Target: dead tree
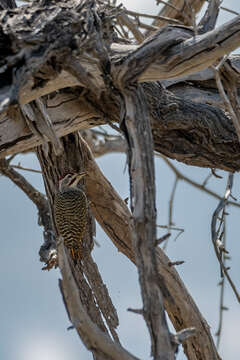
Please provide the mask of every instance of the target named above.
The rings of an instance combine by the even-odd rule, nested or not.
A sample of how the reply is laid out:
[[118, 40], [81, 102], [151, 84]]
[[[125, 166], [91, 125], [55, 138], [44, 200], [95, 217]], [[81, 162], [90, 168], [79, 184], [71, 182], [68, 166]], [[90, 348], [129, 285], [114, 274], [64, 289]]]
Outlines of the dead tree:
[[[1, 173], [8, 177], [26, 193], [39, 209], [40, 224], [44, 226], [44, 243], [40, 251], [41, 261], [45, 262], [45, 270], [59, 265], [62, 275], [60, 287], [70, 320], [84, 343], [96, 359], [137, 359], [121, 346], [117, 334], [118, 316], [91, 255], [95, 218], [117, 248], [137, 266], [144, 308], [135, 311], [143, 315], [151, 337], [151, 353], [155, 359], [174, 359], [179, 344], [183, 343], [185, 353], [189, 359], [219, 359], [208, 325], [167, 257], [157, 244], [156, 229], [154, 151], [187, 164], [232, 172], [239, 171], [240, 163], [238, 87], [239, 83], [239, 56], [226, 56], [240, 45], [240, 21], [239, 16], [215, 29], [220, 4], [220, 0], [211, 0], [201, 22], [196, 25], [194, 13], [200, 10], [205, 1], [190, 1], [173, 0], [166, 4], [150, 25], [140, 21], [141, 15], [103, 0], [35, 1], [15, 9], [14, 3], [1, 0], [0, 45], [0, 158]], [[74, 266], [61, 240], [57, 241], [52, 210], [58, 180], [67, 168], [78, 172], [84, 170], [87, 174], [83, 187], [90, 202], [84, 257], [79, 266]], [[127, 151], [131, 194], [131, 212], [96, 165], [94, 156], [108, 151], [108, 145], [117, 151]], [[36, 151], [42, 170], [47, 198], [31, 186], [10, 164], [15, 153]], [[103, 124], [109, 124], [120, 133], [117, 141], [107, 142], [104, 148], [96, 141], [97, 135], [89, 130]], [[165, 309], [176, 330], [176, 334], [170, 334], [165, 316]]]

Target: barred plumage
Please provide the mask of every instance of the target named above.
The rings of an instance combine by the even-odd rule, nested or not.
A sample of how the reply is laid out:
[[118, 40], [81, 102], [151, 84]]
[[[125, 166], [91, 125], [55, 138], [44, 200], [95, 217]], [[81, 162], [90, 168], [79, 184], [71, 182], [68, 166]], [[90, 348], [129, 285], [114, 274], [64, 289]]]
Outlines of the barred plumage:
[[76, 187], [78, 182], [86, 173], [78, 174], [71, 174], [66, 175], [59, 183], [59, 192], [56, 194], [54, 202], [54, 210], [55, 220], [57, 228], [59, 235], [63, 237], [65, 246], [70, 249], [73, 258], [75, 262], [81, 258], [82, 248], [82, 243], [86, 228], [87, 220], [87, 214], [88, 202], [85, 193], [81, 190]]

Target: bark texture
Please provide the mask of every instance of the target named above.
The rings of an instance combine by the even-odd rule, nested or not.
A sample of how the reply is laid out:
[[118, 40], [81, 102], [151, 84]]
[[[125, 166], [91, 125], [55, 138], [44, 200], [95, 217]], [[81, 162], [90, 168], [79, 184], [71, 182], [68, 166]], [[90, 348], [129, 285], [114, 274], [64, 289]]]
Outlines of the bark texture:
[[[91, 256], [91, 251], [93, 247], [93, 237], [95, 234], [95, 223], [89, 210], [88, 218], [87, 231], [83, 241], [83, 258], [81, 264], [80, 262], [75, 266], [71, 258], [70, 254], [68, 254], [68, 260], [72, 275], [73, 276], [79, 290], [79, 300], [93, 323], [98, 326], [100, 330], [107, 335], [110, 334], [118, 344], [119, 341], [116, 329], [118, 325], [118, 318], [117, 313], [113, 305], [107, 289], [103, 281], [96, 265]], [[53, 207], [55, 194], [58, 190], [58, 179], [68, 171], [73, 171], [77, 173], [82, 172], [84, 168], [84, 154], [81, 150], [81, 146], [77, 135], [71, 134], [61, 142], [64, 149], [62, 155], [56, 155], [53, 147], [48, 149], [48, 154], [41, 146], [37, 150], [38, 157], [43, 171], [43, 177], [51, 211], [53, 224], [56, 222], [53, 216]], [[81, 326], [77, 329], [87, 348], [91, 350], [97, 359], [103, 359], [101, 349], [89, 348], [89, 342], [84, 334], [83, 328]], [[43, 257], [48, 251], [48, 241], [42, 247], [41, 252]], [[52, 265], [51, 250], [48, 254], [50, 258], [44, 260]], [[68, 300], [65, 304], [69, 314], [71, 313]], [[82, 191], [86, 190], [83, 183], [80, 187]], [[77, 151], [76, 153], [76, 144], [78, 144]], [[73, 320], [71, 315], [69, 319]], [[74, 327], [77, 324], [73, 323]]]
[[[133, 263], [136, 263], [132, 240], [132, 235], [134, 231], [134, 227], [131, 218], [131, 214], [126, 203], [122, 200], [96, 164], [95, 160], [86, 142], [77, 134], [72, 134], [63, 138], [63, 145], [66, 150], [61, 157], [57, 158], [51, 145], [47, 157], [39, 147], [38, 152], [45, 176], [46, 186], [48, 189], [49, 199], [53, 199], [57, 177], [56, 173], [57, 169], [65, 169], [66, 164], [73, 166], [76, 171], [84, 169], [87, 173], [85, 180], [85, 188], [87, 196], [90, 201], [91, 210], [96, 219], [119, 251], [126, 255]], [[183, 344], [185, 352], [189, 359], [199, 360], [202, 359], [219, 359], [210, 331], [209, 326], [199, 311], [194, 301], [181, 280], [174, 267], [169, 266], [170, 260], [159, 247], [156, 250], [156, 256], [159, 284], [163, 296], [164, 306], [177, 332], [178, 331], [192, 327], [196, 328], [196, 336], [188, 340]]]
[[[150, 111], [155, 150], [173, 158], [191, 165], [216, 168], [232, 171], [239, 171], [239, 145], [231, 118], [225, 113], [221, 102], [217, 96], [216, 85], [201, 77], [201, 72], [208, 66], [213, 64], [222, 56], [240, 45], [239, 36], [240, 26], [238, 17], [223, 25], [196, 38], [193, 29], [181, 26], [169, 26], [162, 28], [139, 45], [127, 44], [114, 32], [112, 19], [119, 16], [119, 10], [93, 2], [77, 4], [78, 2], [56, 3], [52, 1], [50, 6], [42, 8], [39, 2], [31, 6], [1, 12], [1, 80], [0, 99], [2, 112], [0, 122], [0, 157], [19, 152], [28, 151], [41, 143], [51, 140], [48, 130], [37, 121], [33, 121], [31, 130], [21, 110], [14, 105], [18, 102], [23, 105], [49, 93], [44, 102], [47, 113], [57, 136], [62, 136], [80, 129], [84, 129], [111, 122], [119, 122], [121, 102], [114, 83], [119, 76], [137, 77], [138, 82], [144, 82], [143, 86]], [[199, 80], [189, 85], [179, 80], [173, 80], [173, 84], [179, 83], [179, 88], [168, 88], [180, 96], [176, 96], [161, 88], [159, 84], [150, 84], [145, 82], [188, 76], [200, 70]], [[228, 61], [238, 80], [239, 60], [235, 57]], [[189, 86], [191, 86], [191, 101], [186, 97]], [[223, 75], [227, 75], [227, 70], [223, 67]], [[65, 25], [63, 30], [60, 25], [63, 21]], [[201, 2], [196, 2], [198, 10]]]
[[[8, 163], [4, 158], [0, 163], [1, 172], [16, 182], [21, 181], [23, 189], [39, 208], [52, 209], [59, 179], [67, 171], [87, 171], [86, 180], [81, 186], [90, 200], [87, 235], [84, 241], [84, 260], [75, 267], [61, 241], [55, 243], [54, 218], [48, 215], [45, 228], [52, 238], [46, 237], [40, 254], [47, 264], [47, 268], [59, 264], [63, 276], [60, 287], [69, 317], [85, 345], [92, 352], [95, 359], [137, 359], [120, 345], [117, 333], [118, 315], [91, 255], [95, 227], [92, 213], [118, 249], [124, 253], [138, 268], [143, 301], [142, 313], [149, 329], [154, 359], [172, 360], [180, 342], [184, 342], [184, 350], [190, 360], [219, 359], [209, 328], [167, 257], [156, 245], [156, 222], [153, 150], [190, 165], [222, 169], [234, 172], [240, 169], [239, 144], [234, 125], [218, 92], [211, 68], [223, 56], [240, 46], [240, 17], [235, 17], [229, 22], [214, 29], [220, 5], [220, 0], [211, 0], [206, 13], [197, 27], [194, 18], [194, 11], [199, 11], [204, 1], [193, 1], [171, 0], [158, 15], [172, 18], [184, 24], [162, 26], [160, 17], [148, 28], [149, 32], [142, 34], [119, 7], [115, 7], [106, 1], [69, 1], [41, 0], [17, 9], [13, 1], [0, 0], [1, 8], [0, 22], [0, 157], [26, 151], [36, 151], [41, 165], [48, 200], [35, 195], [32, 188], [8, 168]], [[78, 132], [102, 124], [119, 124], [127, 140], [131, 195], [131, 213], [98, 168], [90, 150]], [[221, 62], [221, 76], [225, 77], [224, 83], [234, 103], [234, 109], [238, 113], [239, 58], [235, 57]], [[164, 306], [176, 330], [187, 330], [190, 336], [173, 335], [169, 333], [165, 315]], [[123, 25], [128, 27], [136, 38], [137, 43], [123, 36], [116, 24], [124, 31]], [[229, 79], [233, 79], [234, 91], [229, 88]], [[194, 338], [192, 327], [197, 331]]]

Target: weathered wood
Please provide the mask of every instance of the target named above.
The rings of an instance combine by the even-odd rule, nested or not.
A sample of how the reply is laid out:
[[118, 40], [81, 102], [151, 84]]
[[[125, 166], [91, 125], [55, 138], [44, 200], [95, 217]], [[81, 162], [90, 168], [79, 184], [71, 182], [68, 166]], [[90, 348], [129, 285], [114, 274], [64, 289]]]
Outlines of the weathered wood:
[[[105, 122], [101, 113], [99, 114], [84, 101], [81, 100], [81, 90], [78, 94], [64, 93], [55, 93], [53, 97], [46, 100], [46, 110], [53, 124], [55, 133], [60, 137], [77, 130], [85, 129], [91, 127], [103, 124]], [[11, 108], [7, 116], [3, 116], [0, 122], [0, 149], [1, 157], [5, 157], [7, 155], [30, 150], [43, 143], [43, 139], [32, 132], [28, 127], [20, 110], [15, 108]]]
[[[66, 55], [71, 56], [74, 48], [76, 58], [97, 87], [101, 88], [104, 84], [94, 48], [98, 43], [98, 29], [93, 27], [94, 16], [90, 4], [87, 8], [87, 16], [89, 23], [85, 25], [86, 19], [82, 16], [81, 8], [67, 6], [58, 1], [58, 5], [45, 8], [29, 7], [16, 9], [9, 14], [5, 12], [0, 16], [2, 36], [0, 49], [4, 49], [4, 66], [1, 66], [2, 88], [0, 99], [1, 109], [7, 108], [11, 103], [18, 101], [22, 104], [27, 103], [35, 98], [51, 92], [65, 86], [71, 86], [75, 83], [82, 84], [75, 76], [69, 76], [69, 82], [63, 73], [58, 80], [60, 72], [67, 66], [63, 63]], [[134, 63], [133, 69], [139, 68], [139, 82], [168, 79], [178, 76], [182, 76], [199, 71], [214, 63], [218, 58], [235, 49], [240, 45], [240, 21], [237, 17], [227, 23], [206, 34], [195, 37], [192, 29], [179, 26], [167, 26], [154, 33], [152, 38], [139, 45], [125, 45], [113, 42], [112, 33], [107, 32], [108, 38], [109, 60], [113, 66], [107, 70], [114, 78], [114, 72], [127, 71], [127, 67]], [[36, 34], [33, 30], [36, 23], [42, 23]], [[89, 33], [86, 42], [85, 33], [85, 26], [89, 26]], [[64, 29], [59, 27], [60, 19], [65, 21]], [[49, 24], [54, 30], [49, 35], [48, 28]], [[14, 86], [12, 82], [12, 75], [14, 71]], [[16, 53], [12, 54], [12, 48], [16, 49]], [[9, 29], [8, 19], [12, 23]], [[68, 63], [68, 68], [72, 64]]]
[[[193, 33], [190, 29], [178, 26], [168, 26], [155, 33], [151, 39], [138, 46], [132, 45], [112, 44], [112, 63], [116, 63], [116, 57], [118, 58], [116, 70], [112, 70], [113, 77], [115, 72], [126, 71], [127, 67], [138, 62], [139, 82], [163, 80], [180, 77], [197, 72], [211, 65], [222, 56], [240, 46], [240, 22], [238, 16], [230, 22], [206, 34], [193, 37]], [[14, 84], [13, 89], [5, 86], [4, 97], [2, 94], [0, 98], [3, 109], [13, 101], [18, 100], [21, 105], [25, 104], [39, 97], [65, 87], [79, 85], [83, 85], [77, 78], [70, 74], [68, 74], [60, 67], [57, 73], [49, 64], [46, 72], [45, 65], [46, 60], [44, 56], [41, 61], [37, 58], [37, 63], [33, 66], [34, 60], [34, 56], [30, 57], [30, 53], [29, 57], [32, 61], [23, 65], [16, 71], [20, 72], [28, 72], [28, 81], [24, 78], [20, 79], [19, 89], [16, 92], [14, 88], [18, 84]], [[90, 61], [84, 54], [79, 57], [79, 61], [86, 71], [94, 80], [97, 85], [101, 88], [103, 84], [101, 77], [101, 73], [94, 60]], [[12, 46], [16, 46], [20, 39], [16, 38]], [[163, 45], [166, 51], [161, 53]], [[5, 41], [11, 41], [7, 37]], [[11, 95], [15, 97], [11, 101]], [[37, 79], [35, 74], [38, 70]], [[4, 71], [7, 77], [7, 70]], [[34, 46], [32, 51], [34, 54]], [[42, 78], [44, 72], [44, 78]]]
[[[51, 93], [46, 101], [46, 110], [52, 122], [55, 133], [59, 137], [80, 129], [84, 129], [111, 121], [119, 121], [120, 102], [112, 83], [116, 77], [138, 77], [139, 82], [174, 77], [197, 71], [212, 63], [220, 56], [236, 47], [240, 42], [239, 30], [240, 24], [239, 16], [207, 34], [194, 37], [191, 29], [178, 26], [168, 26], [155, 33], [153, 37], [139, 46], [114, 43], [113, 32], [106, 27], [111, 25], [111, 18], [106, 12], [106, 23], [102, 23], [105, 45], [99, 39], [99, 28], [92, 24], [95, 16], [90, 3], [87, 3], [87, 12], [84, 17], [80, 8], [71, 3], [65, 4], [58, 2], [57, 6], [38, 9], [36, 5], [1, 13], [2, 25], [1, 47], [3, 59], [0, 95], [2, 106], [8, 110], [3, 113], [0, 122], [0, 157], [19, 152], [27, 151], [42, 143], [42, 139], [31, 133], [17, 108], [8, 105], [18, 100], [20, 104], [24, 104], [42, 95]], [[240, 149], [231, 120], [220, 110], [206, 105], [198, 105], [175, 97], [163, 91], [158, 84], [143, 84], [150, 110], [155, 150], [180, 161], [193, 165], [217, 168], [233, 171], [239, 171], [240, 165], [238, 154]], [[83, 94], [83, 90], [78, 88], [72, 92], [64, 88], [81, 84], [87, 87], [86, 80], [87, 75], [99, 90], [98, 94]], [[67, 55], [72, 70], [77, 58], [83, 73], [76, 76], [69, 74], [63, 59]], [[63, 33], [58, 24], [64, 19], [66, 26]], [[37, 33], [33, 31], [34, 26], [40, 22]], [[96, 10], [101, 14], [105, 11], [100, 7]], [[50, 35], [47, 29], [51, 25], [53, 30]], [[74, 47], [74, 61], [71, 56]], [[109, 59], [106, 53], [106, 47], [109, 51]], [[90, 30], [86, 39], [86, 29]], [[103, 53], [99, 50], [102, 45]], [[75, 32], [79, 35], [76, 39]], [[7, 23], [11, 20], [11, 26]]]
[[[90, 210], [88, 214], [87, 230], [83, 240], [83, 247], [82, 251], [83, 255], [81, 262], [74, 266], [70, 255], [69, 257], [73, 274], [78, 287], [82, 291], [79, 291], [79, 296], [88, 315], [91, 319], [106, 335], [109, 334], [119, 343], [118, 337], [116, 331], [118, 324], [118, 316], [105, 285], [102, 280], [96, 264], [91, 257], [91, 251], [93, 247], [93, 237], [95, 234], [95, 225]], [[52, 221], [55, 222], [53, 208], [55, 194], [58, 190], [58, 181], [60, 177], [68, 171], [73, 171], [78, 173], [84, 170], [84, 153], [81, 152], [81, 146], [77, 135], [71, 134], [61, 140], [64, 150], [60, 155], [56, 155], [53, 146], [49, 146], [47, 155], [42, 147], [37, 147], [37, 154], [41, 165], [46, 192], [48, 197], [50, 210], [52, 214]], [[79, 334], [83, 337], [83, 329]], [[76, 144], [78, 144], [77, 153], [76, 150]], [[84, 185], [82, 184], [82, 190], [84, 191]]]
[[[73, 156], [73, 164], [79, 160], [79, 150], [84, 156], [84, 168], [87, 173], [86, 180], [86, 191], [91, 207], [92, 212], [97, 220], [118, 250], [128, 257], [135, 264], [135, 257], [132, 244], [132, 236], [133, 228], [131, 220], [131, 214], [125, 202], [120, 198], [118, 194], [100, 170], [89, 148], [84, 140], [76, 141], [79, 138], [75, 136], [70, 136], [71, 141], [65, 143], [69, 151], [69, 155]], [[218, 359], [216, 351], [209, 327], [201, 315], [197, 307], [174, 268], [169, 266], [169, 259], [159, 247], [157, 250], [157, 266], [161, 279], [160, 284], [163, 295], [164, 305], [174, 326], [177, 331], [193, 326], [201, 336], [197, 336], [189, 340], [184, 344], [185, 352], [190, 358], [195, 360], [204, 359]], [[42, 161], [42, 166], [48, 180], [44, 183], [51, 189], [48, 193], [51, 202], [51, 195], [55, 188], [57, 180], [57, 175], [55, 181], [51, 180], [58, 168], [65, 165], [48, 162], [49, 157], [41, 153], [46, 161]], [[49, 235], [51, 239], [45, 239], [47, 247], [44, 252], [40, 253], [45, 257], [41, 260], [47, 262], [47, 250], [50, 257], [51, 249], [55, 249], [53, 241], [55, 236], [48, 209], [44, 212], [46, 231], [50, 225]], [[20, 180], [18, 173], [16, 182], [11, 168], [7, 168], [7, 172], [11, 173], [10, 177], [20, 188], [25, 181]], [[37, 206], [39, 206], [37, 191], [33, 190], [30, 185], [30, 198], [33, 193], [33, 199], [37, 200]], [[80, 286], [87, 290], [86, 285], [82, 281]], [[50, 159], [53, 151], [50, 145], [49, 150]], [[24, 188], [27, 195], [29, 195], [29, 189]], [[97, 315], [94, 312], [94, 316], [98, 319]], [[49, 245], [53, 245], [50, 250]], [[85, 260], [89, 262], [89, 257]]]
[[[126, 255], [135, 264], [135, 258], [132, 241], [132, 232], [134, 231], [131, 219], [131, 213], [126, 204], [121, 198], [100, 170], [90, 150], [85, 141], [81, 139], [81, 149], [78, 141], [75, 144], [75, 149], [73, 152], [77, 157], [80, 150], [84, 153], [84, 168], [87, 173], [86, 180], [86, 189], [87, 195], [91, 203], [91, 209], [96, 219], [106, 233], [119, 251]], [[187, 340], [184, 346], [185, 352], [189, 358], [194, 360], [211, 359], [219, 359], [210, 331], [208, 324], [202, 316], [193, 299], [187, 290], [174, 267], [169, 267], [169, 259], [160, 248], [157, 248], [157, 265], [160, 278], [160, 284], [165, 307], [172, 322], [177, 331], [194, 326], [198, 334], [202, 335]]]
[[149, 331], [151, 342], [151, 353], [154, 359], [159, 359], [174, 360], [175, 356], [175, 350], [173, 345], [172, 345], [164, 308], [162, 295], [159, 284], [155, 247], [156, 243], [156, 215], [155, 192], [155, 175], [153, 155], [153, 142], [151, 129], [149, 112], [143, 91], [137, 83], [125, 83], [119, 78], [119, 87], [124, 99], [122, 114], [121, 127], [125, 134], [128, 146], [128, 153], [132, 218], [134, 225], [134, 230], [132, 233], [133, 246], [135, 255], [136, 264], [138, 268], [139, 280], [143, 304], [143, 316]]
[[[192, 25], [192, 19], [193, 15], [198, 13], [201, 9], [205, 2], [205, 0], [188, 0], [187, 2], [183, 0], [169, 0], [171, 1], [166, 1], [162, 3], [168, 3], [162, 7], [161, 11], [160, 9], [159, 15], [162, 16], [176, 19], [180, 21], [185, 25]], [[154, 27], [155, 26], [160, 27], [165, 25], [165, 23], [160, 20], [157, 20], [153, 22]], [[157, 4], [162, 2], [157, 0]], [[170, 5], [168, 5], [169, 2]]]
[[0, 0], [0, 10], [9, 9], [13, 9], [17, 7], [15, 0]]
[[119, 344], [113, 341], [109, 336], [99, 329], [94, 320], [89, 317], [84, 304], [79, 296], [79, 287], [73, 276], [71, 267], [70, 268], [63, 244], [59, 245], [59, 260], [62, 278], [59, 283], [66, 308], [68, 311], [69, 317], [75, 328], [81, 336], [81, 338], [85, 345], [94, 355], [94, 359], [103, 360], [139, 360], [127, 351]]
[[[235, 141], [232, 125], [223, 112], [205, 105], [200, 109], [193, 103], [184, 101], [163, 90], [159, 83], [138, 85], [137, 96], [122, 94], [117, 85], [135, 82], [152, 81], [190, 74], [211, 64], [228, 51], [235, 49], [239, 44], [240, 23], [239, 18], [203, 36], [195, 37], [191, 29], [180, 26], [163, 28], [139, 46], [130, 44], [128, 48], [114, 34], [112, 20], [118, 11], [107, 8], [103, 2], [88, 1], [60, 2], [41, 0], [28, 7], [1, 13], [0, 36], [0, 69], [1, 73], [0, 92], [0, 106], [3, 113], [1, 125], [6, 129], [10, 127], [7, 119], [12, 117], [11, 132], [6, 135], [1, 145], [2, 154], [13, 153], [13, 149], [30, 149], [31, 142], [35, 146], [42, 143], [40, 124], [37, 118], [33, 122], [34, 135], [27, 127], [20, 110], [14, 104], [25, 105], [38, 97], [58, 91], [57, 95], [49, 96], [44, 99], [42, 111], [48, 118], [56, 145], [58, 138], [79, 128], [88, 128], [107, 121], [119, 121], [122, 101], [121, 94], [125, 97], [127, 115], [131, 121], [141, 108], [140, 118], [145, 116], [144, 105], [148, 104], [150, 112], [147, 135], [147, 140], [151, 139], [150, 120], [156, 149], [193, 164], [197, 157], [198, 166], [208, 166], [220, 162], [222, 152], [216, 160], [213, 154], [218, 146], [218, 140], [224, 138], [227, 144]], [[134, 210], [135, 226], [140, 235], [138, 259], [133, 254], [132, 249], [122, 238], [122, 234], [114, 239], [130, 257], [145, 264], [146, 267], [139, 265], [143, 287], [148, 296], [144, 296], [144, 309], [154, 344], [153, 351], [156, 358], [173, 358], [161, 300], [161, 291], [167, 302], [176, 305], [163, 276], [164, 270], [156, 274], [156, 268], [159, 264], [152, 247], [155, 242], [155, 219], [153, 173], [151, 165], [153, 161], [153, 148], [146, 152], [142, 142], [138, 140], [141, 134], [139, 130], [146, 122], [141, 124], [135, 124], [138, 129], [138, 139], [135, 138], [130, 125], [128, 129], [136, 149], [132, 149], [131, 166], [135, 205]], [[86, 299], [90, 291], [89, 285], [81, 274], [82, 269], [79, 265], [79, 273], [73, 268], [74, 278], [69, 275], [70, 269], [65, 272], [66, 285], [62, 287], [66, 303], [70, 304], [69, 313], [73, 313], [73, 322], [88, 347], [89, 339], [85, 337], [84, 327], [79, 326], [77, 310], [81, 311], [80, 297], [92, 320], [97, 323], [102, 332], [107, 332], [106, 323], [113, 337], [117, 339], [114, 329], [118, 321], [113, 314], [113, 322], [108, 319], [108, 310], [102, 302], [102, 293], [99, 297], [90, 296], [90, 305]], [[47, 155], [41, 148], [38, 153], [42, 166], [47, 193], [51, 206], [53, 201], [58, 179], [67, 165], [77, 171], [83, 166], [78, 157], [84, 146], [79, 137], [73, 134], [62, 139], [65, 152], [57, 157], [50, 144]], [[186, 352], [194, 359], [218, 359], [217, 354], [206, 324], [200, 324], [202, 320], [197, 309], [189, 298], [185, 298], [186, 304], [182, 304], [184, 315], [193, 327], [194, 319], [198, 328], [205, 334], [199, 339], [190, 340], [185, 346]], [[116, 353], [116, 347], [101, 334], [95, 338], [96, 330], [87, 318], [88, 337], [92, 335], [90, 348], [97, 360], [112, 358], [102, 347], [110, 345], [114, 358], [131, 358], [130, 354], [122, 351]], [[82, 96], [80, 100], [67, 98], [66, 102], [51, 110], [48, 101], [66, 94]], [[170, 311], [170, 317], [177, 328], [183, 325], [185, 320], [181, 319], [180, 309], [176, 306], [175, 311]], [[140, 186], [134, 173], [135, 160], [140, 158], [138, 169], [140, 173], [140, 182], [148, 191], [148, 197], [144, 197], [143, 186]], [[93, 230], [89, 221], [89, 237], [86, 241], [87, 261], [91, 250]], [[69, 110], [61, 116], [60, 111], [70, 104], [76, 106], [69, 119]], [[114, 234], [113, 223], [102, 216], [102, 220], [111, 228], [110, 235]], [[94, 299], [99, 300], [98, 304], [107, 323], [102, 322], [100, 311], [95, 305]], [[221, 124], [212, 125], [217, 115], [223, 118]], [[136, 107], [132, 99], [136, 98], [143, 102]], [[227, 160], [220, 166], [225, 169], [230, 167]], [[176, 114], [182, 118], [176, 129]], [[76, 92], [63, 88], [76, 86]], [[109, 299], [108, 305], [114, 314], [114, 309]], [[238, 158], [230, 166], [238, 166]], [[129, 240], [134, 229], [130, 225]], [[150, 176], [148, 189], [146, 174]], [[209, 139], [217, 139], [213, 145]], [[226, 131], [222, 124], [226, 121]], [[134, 152], [142, 147], [142, 152]], [[64, 255], [64, 251], [60, 251], [60, 257]], [[63, 268], [67, 260], [61, 262]], [[17, 133], [25, 134], [20, 138]], [[189, 314], [189, 305], [193, 313]], [[100, 209], [95, 203], [93, 207]], [[196, 114], [197, 120], [192, 118]], [[72, 289], [75, 296], [71, 295]]]
[[210, 0], [206, 11], [203, 17], [199, 23], [196, 30], [197, 34], [200, 33], [200, 34], [205, 33], [209, 31], [214, 29], [216, 24], [220, 9], [221, 0]]
[[[216, 90], [203, 87], [193, 93], [191, 84], [181, 84], [171, 87], [179, 96], [184, 89], [186, 92], [182, 99], [165, 90], [158, 84], [147, 83], [142, 85], [146, 94], [146, 98], [151, 115], [151, 120], [155, 151], [162, 153], [167, 156], [190, 165], [222, 169], [229, 171], [240, 171], [240, 146], [231, 119], [221, 110], [217, 107], [206, 104], [197, 104], [189, 100], [192, 96], [194, 100], [214, 104], [223, 107]], [[78, 129], [85, 129], [111, 121], [119, 121], [120, 117], [118, 108], [108, 96], [108, 102], [100, 100], [95, 109], [86, 99], [80, 97], [82, 92], [77, 90], [71, 93], [62, 91], [47, 100], [47, 111], [53, 123], [56, 134], [60, 137]], [[37, 137], [30, 132], [22, 118], [20, 113], [16, 111], [11, 111], [12, 117], [1, 119], [0, 124], [0, 157], [19, 152], [29, 151], [37, 145], [42, 143], [42, 139]], [[189, 98], [187, 90], [190, 86]]]

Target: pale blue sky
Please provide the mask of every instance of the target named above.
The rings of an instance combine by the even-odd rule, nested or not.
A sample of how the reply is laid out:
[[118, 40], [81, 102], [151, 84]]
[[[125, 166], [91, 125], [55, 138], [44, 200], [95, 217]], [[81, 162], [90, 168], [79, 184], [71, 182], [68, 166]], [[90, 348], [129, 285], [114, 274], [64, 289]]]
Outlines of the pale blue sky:
[[[9, 360], [88, 360], [93, 357], [85, 350], [75, 331], [66, 331], [69, 324], [58, 288], [59, 271], [41, 272], [42, 265], [39, 261], [38, 251], [42, 241], [42, 229], [37, 224], [37, 210], [20, 190], [8, 180], [1, 176], [0, 183], [1, 238], [2, 242], [0, 267], [1, 279], [0, 284], [1, 304], [0, 313], [1, 325], [0, 348], [0, 359]], [[185, 231], [175, 243], [171, 238], [167, 252], [171, 260], [185, 260], [185, 264], [177, 268], [191, 294], [211, 327], [213, 335], [216, 330], [218, 318], [219, 289], [217, 285], [219, 278], [219, 268], [211, 245], [210, 232], [211, 215], [217, 204], [216, 200], [180, 182], [176, 195], [174, 217], [175, 226], [183, 227]], [[143, 320], [139, 316], [125, 311], [128, 307], [139, 308], [141, 304], [136, 269], [123, 255], [119, 253], [98, 226], [96, 239], [102, 246], [94, 250], [94, 256], [118, 312], [120, 320], [119, 335], [124, 346], [142, 359], [148, 359], [150, 351], [148, 337]], [[238, 322], [240, 313], [239, 307], [229, 287], [227, 285], [225, 305], [231, 309], [224, 313], [224, 328], [220, 353], [225, 360], [236, 360], [240, 351], [240, 346], [238, 338], [239, 326]], [[171, 172], [160, 158], [156, 158], [156, 172], [158, 224], [166, 224], [169, 198], [174, 178]], [[125, 155], [114, 154], [100, 158], [98, 162], [107, 177], [123, 198], [129, 196], [128, 178], [127, 171], [124, 175]], [[227, 247], [232, 254], [231, 273], [236, 284], [240, 287], [239, 277], [240, 267], [238, 259], [240, 251], [239, 238], [239, 210], [231, 208], [228, 220]], [[177, 167], [199, 182], [208, 174], [208, 170], [191, 167], [176, 163]], [[122, 1], [131, 9], [154, 12], [154, 1], [139, 1]], [[34, 155], [29, 154], [24, 156], [19, 156], [16, 161], [27, 167], [38, 168], [38, 163]], [[28, 180], [40, 190], [44, 191], [41, 175], [24, 173]], [[212, 179], [209, 184], [212, 189], [224, 193], [226, 180]], [[236, 1], [225, 1], [224, 4], [240, 12], [240, 3]], [[239, 175], [235, 175], [234, 195], [239, 199]], [[228, 20], [229, 16], [222, 12], [220, 22]], [[177, 357], [181, 360], [185, 358], [182, 354]]]

